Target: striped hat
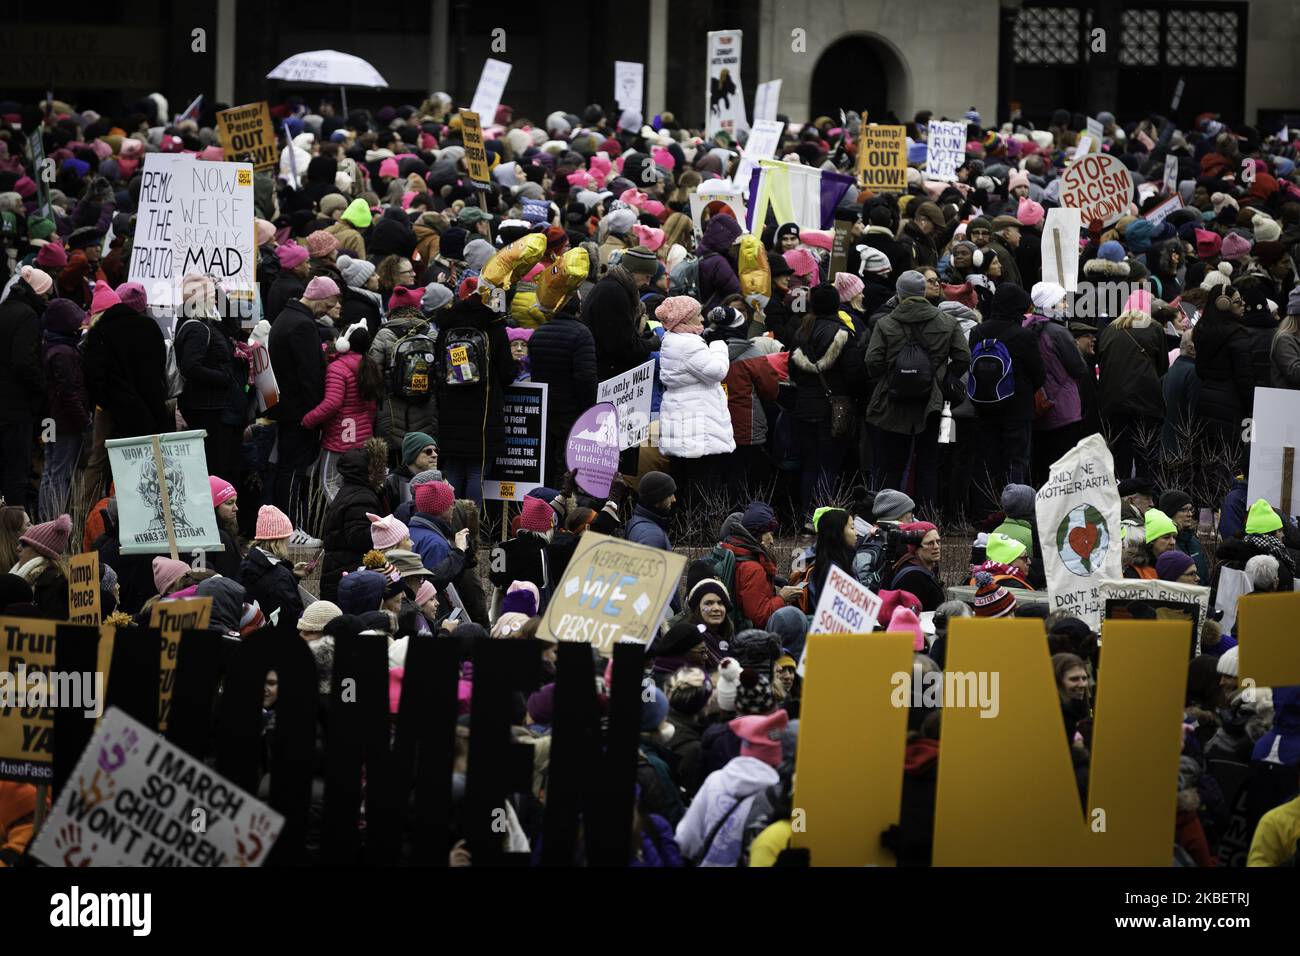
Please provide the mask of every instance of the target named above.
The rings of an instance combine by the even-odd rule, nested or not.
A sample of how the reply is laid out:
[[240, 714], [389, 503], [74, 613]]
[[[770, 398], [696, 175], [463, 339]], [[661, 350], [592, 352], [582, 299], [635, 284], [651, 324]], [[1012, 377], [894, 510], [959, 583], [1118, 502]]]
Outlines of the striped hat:
[[976, 617], [1003, 617], [1012, 615], [1016, 607], [1016, 600], [1013, 594], [1001, 585], [996, 583], [990, 573], [981, 570], [975, 576], [977, 588], [974, 600], [974, 612]]

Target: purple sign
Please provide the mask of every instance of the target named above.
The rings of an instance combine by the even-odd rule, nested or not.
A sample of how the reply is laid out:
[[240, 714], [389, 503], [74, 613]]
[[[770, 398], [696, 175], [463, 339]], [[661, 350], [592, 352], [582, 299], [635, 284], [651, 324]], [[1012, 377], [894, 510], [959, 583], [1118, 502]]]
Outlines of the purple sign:
[[576, 479], [579, 488], [595, 498], [606, 498], [618, 469], [620, 446], [617, 408], [611, 403], [599, 403], [582, 414], [571, 428], [566, 445], [566, 463], [568, 468], [577, 470]]

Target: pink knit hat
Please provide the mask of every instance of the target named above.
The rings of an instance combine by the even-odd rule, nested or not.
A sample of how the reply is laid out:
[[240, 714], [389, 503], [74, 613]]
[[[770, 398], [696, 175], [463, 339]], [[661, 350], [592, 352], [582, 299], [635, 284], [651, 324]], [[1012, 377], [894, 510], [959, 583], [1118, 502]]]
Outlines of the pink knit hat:
[[1194, 233], [1197, 256], [1202, 260], [1220, 254], [1222, 242], [1218, 234], [1209, 230], [1196, 229]]
[[317, 276], [309, 282], [301, 298], [305, 301], [312, 300], [321, 300], [341, 295], [337, 285], [331, 278], [324, 276]]
[[889, 632], [908, 632], [913, 634], [913, 651], [925, 651], [925, 646], [924, 634], [918, 617], [910, 608], [901, 606], [895, 608], [886, 629]]
[[398, 161], [393, 157], [388, 157], [381, 162], [378, 171], [378, 175], [382, 178], [396, 178], [400, 175]]
[[52, 560], [57, 560], [66, 550], [71, 531], [72, 523], [70, 517], [65, 513], [53, 520], [32, 526], [27, 533], [20, 537], [19, 542], [28, 545], [44, 556]]
[[232, 484], [218, 476], [209, 476], [210, 490], [214, 508], [219, 506], [226, 501], [237, 496], [237, 491]]
[[436, 597], [436, 588], [429, 580], [425, 579], [421, 583], [416, 593], [414, 602], [417, 606], [421, 606]]
[[524, 498], [522, 512], [519, 522], [519, 527], [524, 530], [542, 533], [552, 530], [555, 513], [548, 503], [539, 498], [530, 496]]
[[454, 490], [451, 485], [444, 481], [433, 481], [414, 486], [413, 493], [417, 511], [421, 513], [439, 516], [447, 512], [453, 506], [455, 498]]
[[839, 294], [840, 303], [847, 303], [863, 291], [864, 285], [861, 279], [851, 273], [840, 272], [834, 275], [834, 285]]
[[264, 245], [276, 236], [276, 230], [274, 224], [264, 219], [259, 218], [255, 218], [254, 221], [256, 244], [260, 246]]
[[165, 595], [178, 580], [191, 569], [186, 562], [159, 555], [154, 557], [152, 563], [153, 578], [157, 594]]
[[259, 508], [255, 529], [255, 537], [259, 540], [276, 540], [289, 538], [294, 531], [289, 517], [273, 505], [264, 505]]
[[805, 229], [800, 231], [799, 238], [804, 245], [822, 249], [829, 253], [832, 249], [834, 234], [829, 230], [815, 230]]
[[45, 271], [29, 266], [23, 266], [20, 273], [23, 281], [37, 294], [44, 294], [50, 291], [53, 283], [51, 278]]
[[108, 283], [104, 281], [96, 281], [94, 289], [90, 311], [91, 316], [105, 311], [113, 306], [121, 304], [121, 299]]
[[700, 304], [694, 297], [682, 295], [666, 298], [657, 308], [655, 314], [666, 330], [673, 331], [680, 327], [700, 327]]
[[282, 269], [290, 270], [306, 262], [309, 257], [307, 249], [300, 245], [290, 241], [277, 247], [276, 254]]
[[787, 263], [797, 276], [815, 278], [818, 273], [818, 267], [815, 259], [807, 250], [798, 248], [784, 252], [784, 257]]
[[396, 308], [405, 306], [420, 309], [424, 288], [410, 288], [400, 285], [394, 288], [387, 305], [390, 311]]
[[66, 267], [68, 261], [66, 251], [59, 242], [47, 242], [39, 248], [35, 260], [35, 265], [42, 268], [61, 268]]
[[658, 250], [662, 245], [665, 239], [665, 232], [661, 229], [647, 226], [639, 223], [633, 225], [632, 232], [637, 238], [638, 244], [643, 246], [652, 251]]
[[1011, 172], [1008, 178], [1008, 190], [1009, 192], [1018, 187], [1030, 187], [1030, 182], [1028, 173], [1023, 170], [1018, 169]]
[[1038, 203], [1026, 198], [1021, 198], [1017, 212], [1017, 219], [1024, 226], [1035, 226], [1045, 218], [1044, 208]]
[[143, 285], [137, 282], [126, 282], [117, 287], [116, 292], [121, 302], [137, 312], [144, 312], [147, 307], [147, 292]]
[[371, 538], [375, 549], [385, 551], [395, 548], [409, 537], [409, 530], [407, 526], [395, 517], [391, 515], [383, 517], [370, 513], [365, 513], [371, 524]]
[[749, 715], [735, 718], [728, 723], [728, 727], [741, 739], [740, 755], [756, 758], [773, 767], [779, 766], [782, 760], [782, 747], [780, 738], [788, 723], [788, 715], [785, 710], [779, 709], [770, 714], [764, 715]]
[[1222, 258], [1235, 261], [1245, 258], [1251, 250], [1251, 242], [1237, 232], [1231, 232], [1222, 240]]
[[1133, 291], [1126, 300], [1123, 307], [1124, 312], [1136, 310], [1150, 315], [1152, 311], [1153, 297], [1150, 291], [1140, 288]]
[[339, 246], [337, 238], [324, 230], [317, 230], [306, 237], [305, 242], [307, 250], [312, 258], [323, 258], [337, 251]]

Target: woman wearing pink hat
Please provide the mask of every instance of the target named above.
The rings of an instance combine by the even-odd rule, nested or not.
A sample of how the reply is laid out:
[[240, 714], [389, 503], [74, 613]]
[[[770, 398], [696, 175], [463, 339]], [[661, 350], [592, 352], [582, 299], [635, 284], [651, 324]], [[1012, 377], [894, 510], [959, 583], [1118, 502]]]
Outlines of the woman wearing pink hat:
[[263, 505], [259, 510], [254, 539], [239, 571], [239, 580], [247, 590], [250, 599], [255, 600], [268, 621], [274, 623], [284, 620], [297, 621], [303, 613], [303, 605], [298, 588], [299, 581], [309, 573], [309, 566], [306, 562], [290, 563], [288, 540], [293, 532], [292, 523], [282, 511], [271, 505]]

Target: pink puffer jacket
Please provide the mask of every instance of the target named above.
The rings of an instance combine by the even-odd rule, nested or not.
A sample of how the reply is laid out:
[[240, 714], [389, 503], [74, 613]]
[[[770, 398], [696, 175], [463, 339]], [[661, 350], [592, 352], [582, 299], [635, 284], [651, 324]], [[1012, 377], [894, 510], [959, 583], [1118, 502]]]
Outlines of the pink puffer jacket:
[[375, 400], [364, 400], [360, 397], [358, 385], [359, 369], [364, 356], [356, 351], [333, 355], [325, 373], [325, 392], [323, 401], [303, 417], [302, 426], [308, 428], [322, 428], [322, 448], [335, 452], [343, 452], [360, 447], [372, 436], [377, 404]]

